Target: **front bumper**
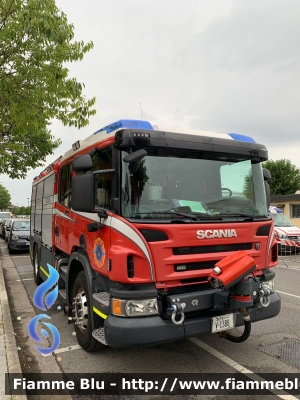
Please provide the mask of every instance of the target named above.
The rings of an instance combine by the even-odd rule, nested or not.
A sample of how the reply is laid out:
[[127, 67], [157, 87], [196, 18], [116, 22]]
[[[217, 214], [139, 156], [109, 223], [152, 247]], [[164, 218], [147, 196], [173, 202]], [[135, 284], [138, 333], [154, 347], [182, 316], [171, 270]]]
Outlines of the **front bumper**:
[[[211, 313], [209, 315], [186, 319], [183, 324], [178, 326], [173, 324], [170, 320], [165, 320], [158, 316], [135, 318], [125, 318], [109, 315], [104, 323], [105, 335], [106, 341], [108, 345], [114, 348], [125, 348], [149, 346], [190, 337], [202, 333], [211, 333], [211, 318], [217, 314]], [[266, 319], [273, 318], [279, 314], [281, 306], [281, 300], [279, 295], [275, 291], [270, 297], [270, 303], [268, 307], [262, 307], [260, 303], [257, 303], [248, 309], [251, 316], [251, 322], [255, 322]], [[244, 321], [239, 312], [236, 310], [236, 326], [240, 326], [244, 325]]]
[[17, 240], [13, 241], [10, 242], [10, 248], [13, 250], [25, 251], [29, 251], [29, 244], [30, 242], [25, 239], [21, 240]]

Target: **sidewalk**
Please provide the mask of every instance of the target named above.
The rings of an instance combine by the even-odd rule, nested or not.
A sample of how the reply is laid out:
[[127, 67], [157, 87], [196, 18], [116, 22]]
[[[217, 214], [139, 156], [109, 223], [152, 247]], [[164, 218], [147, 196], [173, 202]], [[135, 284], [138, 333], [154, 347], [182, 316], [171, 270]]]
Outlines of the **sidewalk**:
[[[0, 400], [25, 400], [29, 399], [36, 400], [45, 400], [45, 395], [5, 395], [5, 371], [10, 374], [17, 373], [46, 373], [61, 374], [62, 370], [57, 362], [55, 357], [47, 357], [46, 361], [36, 350], [34, 341], [29, 339], [28, 328], [28, 324], [36, 312], [29, 300], [28, 295], [20, 278], [12, 258], [9, 256], [6, 244], [1, 238], [0, 241], [0, 304], [2, 312], [0, 319], [2, 323], [3, 330], [0, 329]], [[51, 395], [51, 400], [71, 400], [71, 395]], [[14, 329], [12, 321], [16, 321], [17, 316], [21, 316], [21, 320], [17, 322]], [[26, 364], [19, 364], [23, 357]], [[18, 344], [21, 346], [19, 351]]]
[[26, 395], [18, 396], [5, 395], [5, 373], [22, 373], [14, 331], [12, 321], [6, 289], [3, 275], [2, 260], [4, 255], [9, 254], [3, 241], [1, 241], [0, 248], [0, 400], [16, 400], [27, 399]]

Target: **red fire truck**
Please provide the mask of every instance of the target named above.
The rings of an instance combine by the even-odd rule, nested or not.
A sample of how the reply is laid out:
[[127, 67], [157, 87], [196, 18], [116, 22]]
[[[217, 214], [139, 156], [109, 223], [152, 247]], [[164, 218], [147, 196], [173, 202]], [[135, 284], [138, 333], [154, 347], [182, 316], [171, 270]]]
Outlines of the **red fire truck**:
[[[106, 345], [116, 348], [140, 347], [182, 339], [206, 332], [218, 333], [222, 337], [237, 342], [245, 341], [250, 333], [252, 323], [274, 317], [280, 312], [280, 298], [274, 289], [274, 267], [277, 263], [277, 245], [274, 235], [272, 218], [268, 215], [270, 174], [260, 164], [268, 158], [267, 149], [249, 137], [237, 134], [217, 134], [209, 132], [160, 129], [145, 121], [121, 120], [99, 130], [84, 140], [76, 142], [67, 153], [52, 163], [34, 179], [32, 190], [30, 249], [35, 281], [38, 285], [48, 278], [50, 264], [59, 272], [58, 290], [65, 303], [65, 312], [74, 324], [78, 343], [87, 351], [95, 351]], [[245, 328], [237, 337], [232, 329], [240, 326]]]

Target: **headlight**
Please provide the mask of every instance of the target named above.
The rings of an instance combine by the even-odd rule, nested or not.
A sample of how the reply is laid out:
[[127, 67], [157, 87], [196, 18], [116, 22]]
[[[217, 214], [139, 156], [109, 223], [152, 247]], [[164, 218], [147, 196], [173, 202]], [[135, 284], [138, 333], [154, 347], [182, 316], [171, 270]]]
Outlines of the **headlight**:
[[19, 238], [20, 237], [16, 235], [12, 235], [12, 239], [14, 240], [18, 240]]
[[271, 280], [262, 282], [262, 286], [264, 289], [268, 289], [272, 294], [275, 290], [275, 279], [273, 279]]
[[132, 299], [126, 300], [117, 299], [113, 298], [112, 301], [112, 312], [114, 315], [126, 317], [132, 317], [145, 316], [154, 315], [158, 314], [158, 306], [156, 298], [139, 300]]
[[279, 238], [284, 239], [288, 239], [288, 235], [282, 234], [278, 234], [280, 233], [277, 234]]

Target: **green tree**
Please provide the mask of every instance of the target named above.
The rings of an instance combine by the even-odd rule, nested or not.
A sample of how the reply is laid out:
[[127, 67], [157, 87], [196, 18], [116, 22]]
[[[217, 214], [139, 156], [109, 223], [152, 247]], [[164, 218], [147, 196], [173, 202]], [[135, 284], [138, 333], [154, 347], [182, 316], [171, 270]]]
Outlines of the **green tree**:
[[19, 214], [22, 215], [26, 215], [26, 211], [27, 211], [25, 206], [21, 206], [19, 210]]
[[95, 102], [95, 98], [87, 100], [82, 92], [84, 85], [69, 77], [69, 71], [64, 63], [82, 60], [84, 54], [93, 48], [93, 42], [86, 43], [79, 41], [74, 41], [74, 26], [68, 23], [66, 15], [56, 7], [55, 0], [1, 0], [0, 11], [0, 173], [5, 173], [13, 178], [25, 177], [28, 169], [40, 166], [44, 163], [46, 158], [61, 142], [52, 136], [49, 127], [51, 119], [58, 119], [65, 125], [80, 128], [88, 124], [90, 115], [94, 115], [96, 111], [92, 108]]
[[282, 159], [277, 161], [269, 160], [263, 163], [263, 167], [269, 170], [271, 174], [271, 179], [269, 183], [270, 187], [270, 191], [271, 195], [281, 195], [294, 194], [298, 190], [300, 190], [300, 169], [293, 165], [290, 160]]
[[253, 201], [255, 200], [254, 191], [254, 187], [252, 174], [251, 170], [250, 170], [244, 179], [244, 184], [243, 193], [245, 197]]
[[0, 184], [0, 210], [6, 209], [9, 205], [10, 203], [11, 197], [8, 191], [5, 187]]

